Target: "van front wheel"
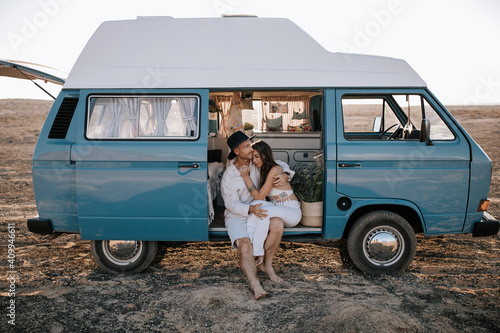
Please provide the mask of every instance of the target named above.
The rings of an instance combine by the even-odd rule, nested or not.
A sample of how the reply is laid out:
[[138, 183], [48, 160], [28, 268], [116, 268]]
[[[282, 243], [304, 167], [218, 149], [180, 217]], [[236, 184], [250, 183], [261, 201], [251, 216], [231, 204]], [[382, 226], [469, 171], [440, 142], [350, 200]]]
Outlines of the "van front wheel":
[[156, 256], [158, 245], [157, 241], [131, 241], [109, 240], [91, 240], [91, 251], [95, 260], [100, 267], [106, 271], [114, 274], [125, 273], [137, 273], [142, 271], [149, 266]]
[[375, 275], [400, 271], [406, 269], [414, 258], [416, 251], [416, 239], [415, 234], [411, 226], [404, 218], [397, 214], [389, 211], [374, 211], [361, 216], [355, 223], [349, 233], [347, 242], [349, 255], [356, 266], [361, 270], [368, 274]]

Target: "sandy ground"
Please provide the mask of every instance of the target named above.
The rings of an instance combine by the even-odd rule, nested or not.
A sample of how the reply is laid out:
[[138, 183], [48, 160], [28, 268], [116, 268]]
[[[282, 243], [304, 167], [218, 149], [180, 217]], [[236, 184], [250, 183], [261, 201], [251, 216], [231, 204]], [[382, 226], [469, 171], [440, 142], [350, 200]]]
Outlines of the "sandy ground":
[[[28, 233], [25, 220], [37, 214], [30, 173], [32, 152], [51, 102], [27, 100], [0, 100], [0, 234], [2, 279], [0, 285], [2, 304], [0, 312], [0, 332], [128, 332], [151, 331], [208, 332], [232, 331], [287, 332], [500, 332], [499, 236], [473, 239], [470, 235], [459, 235], [428, 237], [419, 236], [416, 256], [408, 270], [400, 274], [377, 277], [367, 276], [355, 268], [347, 255], [345, 242], [305, 243], [282, 243], [276, 261], [277, 272], [286, 281], [281, 284], [274, 284], [261, 275], [264, 287], [270, 295], [261, 301], [254, 301], [243, 274], [236, 264], [236, 253], [230, 250], [229, 242], [173, 244], [164, 248], [165, 256], [142, 273], [133, 275], [110, 275], [99, 269], [91, 256], [89, 242], [80, 240], [79, 235], [64, 235], [51, 241], [49, 237]], [[453, 113], [493, 160], [493, 172], [490, 213], [500, 217], [500, 107], [449, 107]], [[15, 224], [16, 262], [15, 298], [8, 297], [9, 290], [7, 252], [7, 223]], [[8, 301], [15, 299], [15, 327], [8, 324]]]

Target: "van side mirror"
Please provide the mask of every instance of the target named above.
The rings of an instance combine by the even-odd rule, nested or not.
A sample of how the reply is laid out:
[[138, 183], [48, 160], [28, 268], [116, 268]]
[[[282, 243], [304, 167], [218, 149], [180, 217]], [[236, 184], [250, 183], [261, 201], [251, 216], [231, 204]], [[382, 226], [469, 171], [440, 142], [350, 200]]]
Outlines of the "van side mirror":
[[375, 117], [373, 123], [373, 125], [372, 132], [377, 133], [382, 132], [382, 117]]
[[432, 146], [434, 145], [431, 139], [430, 138], [431, 129], [430, 120], [426, 119], [422, 119], [420, 131], [420, 142], [425, 142], [427, 146]]

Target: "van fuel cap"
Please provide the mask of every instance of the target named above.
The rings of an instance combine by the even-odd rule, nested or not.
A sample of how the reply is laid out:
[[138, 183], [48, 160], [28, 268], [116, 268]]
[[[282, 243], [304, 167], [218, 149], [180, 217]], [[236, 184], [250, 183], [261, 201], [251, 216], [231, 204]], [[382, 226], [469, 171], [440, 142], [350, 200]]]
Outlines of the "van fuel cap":
[[342, 211], [346, 211], [349, 210], [352, 204], [351, 200], [349, 198], [345, 197], [341, 197], [338, 201], [337, 203], [337, 207]]

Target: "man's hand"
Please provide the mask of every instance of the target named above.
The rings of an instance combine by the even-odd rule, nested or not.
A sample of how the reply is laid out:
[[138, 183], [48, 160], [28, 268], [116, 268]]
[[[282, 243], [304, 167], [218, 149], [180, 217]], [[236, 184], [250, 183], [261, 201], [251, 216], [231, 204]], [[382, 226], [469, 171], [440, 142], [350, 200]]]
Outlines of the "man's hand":
[[249, 214], [253, 214], [252, 213], [258, 217], [260, 219], [267, 217], [267, 210], [261, 208], [259, 207], [263, 204], [261, 203], [254, 205], [250, 205], [249, 210]]
[[286, 173], [282, 173], [280, 174], [272, 177], [276, 180], [273, 181], [274, 186], [277, 187], [281, 186], [288, 181], [288, 176]]

